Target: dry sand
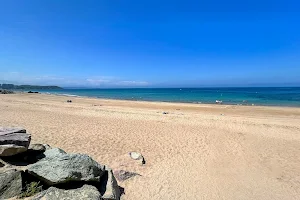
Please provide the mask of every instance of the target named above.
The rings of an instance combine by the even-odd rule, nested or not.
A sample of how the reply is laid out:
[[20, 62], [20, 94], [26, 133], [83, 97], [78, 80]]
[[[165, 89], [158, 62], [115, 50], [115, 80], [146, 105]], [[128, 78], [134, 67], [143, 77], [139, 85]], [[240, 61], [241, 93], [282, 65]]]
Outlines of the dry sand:
[[[146, 159], [147, 163], [139, 172], [143, 176], [130, 179], [120, 184], [126, 189], [124, 199], [128, 200], [179, 199], [185, 200], [202, 199], [212, 200], [217, 199], [239, 200], [256, 199], [285, 200], [300, 199], [300, 108], [265, 107], [191, 104], [140, 102], [81, 98], [36, 94], [16, 94], [14, 95], [0, 95], [0, 126], [20, 126], [26, 128], [32, 135], [33, 143], [45, 143], [62, 148], [69, 152], [77, 152], [86, 153], [102, 164], [113, 165], [118, 156], [125, 154], [130, 151], [137, 151], [142, 153]], [[72, 99], [74, 103], [67, 103], [66, 99]], [[164, 110], [170, 114], [163, 115]]]

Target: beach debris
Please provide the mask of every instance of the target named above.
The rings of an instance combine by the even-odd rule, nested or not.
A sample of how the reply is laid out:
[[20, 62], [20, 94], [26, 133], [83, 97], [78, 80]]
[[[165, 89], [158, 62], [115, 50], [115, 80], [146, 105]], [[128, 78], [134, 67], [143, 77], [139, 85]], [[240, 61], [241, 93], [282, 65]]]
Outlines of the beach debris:
[[221, 114], [219, 115], [224, 116], [226, 114]]
[[115, 161], [111, 163], [111, 165], [113, 168], [113, 172], [116, 178], [120, 181], [124, 181], [129, 179], [135, 176], [142, 176], [141, 173], [142, 172], [146, 162], [142, 154], [137, 152], [132, 152], [116, 157]]
[[95, 200], [99, 199], [98, 200], [102, 199], [100, 193], [96, 187], [89, 185], [83, 185], [82, 187], [75, 189], [66, 190], [60, 189], [54, 187], [50, 187], [50, 188], [42, 192], [32, 199], [33, 200], [52, 199], [78, 199]]
[[27, 91], [29, 92], [27, 93], [36, 93], [36, 94], [40, 92]]
[[115, 169], [114, 174], [117, 179], [118, 180], [120, 181], [124, 181], [131, 178], [135, 176], [142, 176], [139, 174], [134, 172], [130, 172], [125, 170], [116, 170]]
[[0, 199], [6, 199], [14, 197], [18, 195], [22, 192], [22, 172], [15, 169], [11, 169], [2, 173], [0, 173]]
[[130, 152], [129, 154], [132, 159], [137, 160], [143, 160], [144, 159], [141, 153], [135, 152]]
[[164, 115], [169, 114], [168, 112], [163, 112]]
[[8, 128], [0, 127], [0, 156], [10, 156], [18, 154], [26, 151], [30, 143], [31, 139], [31, 135], [25, 132], [27, 131], [21, 128]]
[[[101, 165], [85, 154], [70, 154], [59, 148], [52, 148], [46, 144], [34, 144], [30, 145], [30, 135], [26, 133], [26, 130], [21, 128], [6, 128], [0, 127], [0, 147], [9, 145], [21, 147], [26, 152], [16, 152], [19, 154], [4, 157], [2, 156], [0, 160], [0, 199], [19, 197], [23, 196], [25, 191], [32, 186], [36, 186], [47, 190], [43, 191], [32, 189], [36, 191], [27, 193], [24, 195], [35, 195], [32, 199], [87, 199], [120, 200], [121, 190], [114, 175], [113, 170], [107, 166]], [[128, 159], [135, 162], [143, 160], [142, 154], [133, 153], [133, 158], [127, 155]], [[134, 175], [132, 173], [122, 173], [124, 179]]]
[[146, 164], [146, 162], [142, 154], [141, 154], [137, 152], [131, 152], [124, 155], [116, 157], [115, 162], [111, 163], [113, 167], [114, 170], [124, 170], [134, 172], [136, 171], [136, 169]]
[[67, 100], [67, 103], [72, 103], [72, 100]]
[[130, 158], [137, 161], [142, 165], [144, 165], [146, 162], [142, 154], [137, 152], [129, 152], [129, 154]]
[[218, 100], [216, 100], [216, 104], [222, 104], [223, 102], [224, 101]]

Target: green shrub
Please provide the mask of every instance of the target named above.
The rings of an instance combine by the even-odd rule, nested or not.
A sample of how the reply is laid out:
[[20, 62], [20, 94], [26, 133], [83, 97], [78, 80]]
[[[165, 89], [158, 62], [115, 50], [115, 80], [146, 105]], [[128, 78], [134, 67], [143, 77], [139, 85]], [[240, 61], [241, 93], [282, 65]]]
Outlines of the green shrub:
[[33, 196], [38, 193], [42, 191], [42, 185], [41, 187], [40, 182], [32, 182], [28, 184], [26, 184], [25, 189], [19, 196], [19, 198], [23, 198]]

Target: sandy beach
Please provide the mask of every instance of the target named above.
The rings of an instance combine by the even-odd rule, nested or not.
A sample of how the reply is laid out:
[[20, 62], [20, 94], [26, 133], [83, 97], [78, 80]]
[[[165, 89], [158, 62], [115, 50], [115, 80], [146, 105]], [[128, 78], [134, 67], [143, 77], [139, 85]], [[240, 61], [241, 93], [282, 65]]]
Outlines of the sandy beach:
[[[175, 200], [185, 200], [202, 199], [215, 200], [219, 199], [232, 200], [262, 199], [267, 200], [287, 200], [300, 199], [300, 108], [281, 107], [187, 104], [181, 103], [144, 102], [96, 99], [48, 95], [44, 94], [15, 94], [11, 95], [0, 95], [0, 126], [16, 126], [26, 128], [32, 135], [33, 143], [48, 143], [49, 145], [62, 148], [68, 152], [77, 152], [88, 154], [100, 163], [114, 167], [119, 157], [131, 151], [137, 151], [142, 153], [146, 160], [146, 165], [135, 170], [143, 176], [137, 176], [119, 184], [125, 188], [125, 194], [122, 198], [126, 200], [170, 199]], [[66, 103], [68, 99], [72, 99], [72, 103]]]

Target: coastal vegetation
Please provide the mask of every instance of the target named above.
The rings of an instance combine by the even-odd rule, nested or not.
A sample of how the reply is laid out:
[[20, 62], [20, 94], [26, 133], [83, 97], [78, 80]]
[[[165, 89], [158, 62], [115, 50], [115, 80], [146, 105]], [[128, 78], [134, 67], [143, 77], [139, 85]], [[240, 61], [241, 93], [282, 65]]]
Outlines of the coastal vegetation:
[[62, 89], [61, 87], [57, 86], [46, 86], [30, 85], [20, 85], [8, 84], [2, 83], [4, 84], [0, 84], [0, 89], [13, 90], [32, 90], [49, 89]]

